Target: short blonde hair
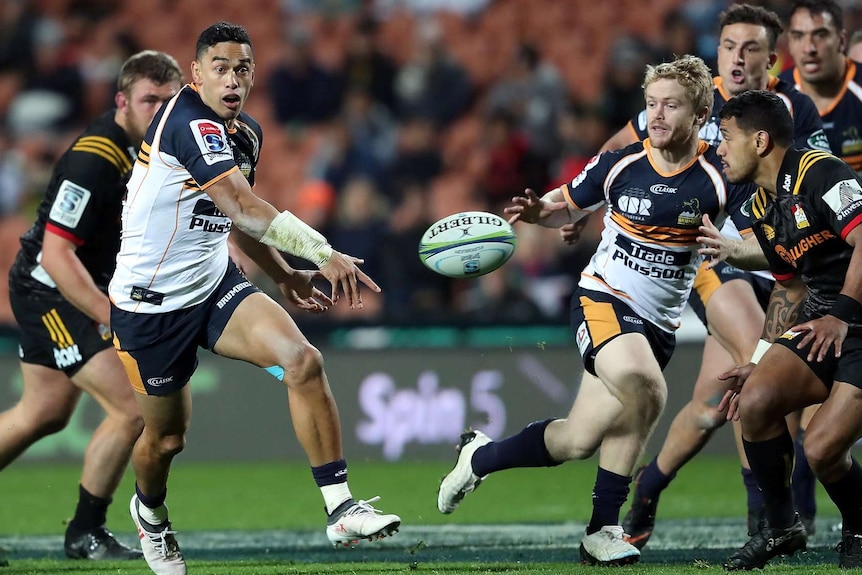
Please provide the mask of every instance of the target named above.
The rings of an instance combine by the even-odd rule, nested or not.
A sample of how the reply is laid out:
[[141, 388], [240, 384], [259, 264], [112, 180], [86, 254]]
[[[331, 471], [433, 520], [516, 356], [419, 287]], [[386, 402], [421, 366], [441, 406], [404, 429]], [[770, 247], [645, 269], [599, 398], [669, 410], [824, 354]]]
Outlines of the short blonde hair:
[[643, 85], [644, 90], [655, 81], [662, 79], [676, 80], [685, 90], [693, 109], [699, 114], [703, 108], [707, 108], [707, 115], [712, 111], [714, 100], [714, 82], [709, 68], [701, 58], [691, 55], [684, 55], [670, 62], [663, 63], [653, 66], [648, 64]]

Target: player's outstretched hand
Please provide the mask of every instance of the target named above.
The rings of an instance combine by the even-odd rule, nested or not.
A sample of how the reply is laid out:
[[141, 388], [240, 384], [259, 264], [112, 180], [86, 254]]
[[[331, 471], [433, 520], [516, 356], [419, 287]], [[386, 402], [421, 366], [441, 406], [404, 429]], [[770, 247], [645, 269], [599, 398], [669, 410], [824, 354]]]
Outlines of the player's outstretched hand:
[[525, 192], [524, 196], [517, 196], [512, 198], [512, 205], [504, 208], [504, 213], [509, 216], [508, 223], [513, 224], [517, 221], [523, 221], [527, 223], [536, 223], [548, 217], [555, 212], [568, 209], [566, 201], [554, 202], [543, 201], [533, 190], [528, 188]]
[[363, 307], [360, 290], [360, 282], [375, 292], [380, 292], [381, 288], [366, 274], [357, 266], [365, 261], [333, 250], [332, 254], [328, 262], [320, 269], [320, 273], [329, 281], [332, 286], [331, 301], [336, 304], [342, 291], [347, 298], [351, 309]]
[[731, 256], [733, 240], [722, 235], [720, 231], [711, 221], [709, 215], [704, 214], [702, 218], [702, 224], [699, 228], [701, 235], [695, 240], [703, 246], [698, 250], [700, 254], [709, 259], [706, 269], [710, 269], [720, 262], [725, 260]]
[[742, 366], [738, 366], [731, 370], [723, 373], [718, 376], [720, 380], [729, 382], [730, 386], [719, 403], [717, 408], [719, 412], [727, 410], [726, 418], [728, 421], [733, 420], [739, 420], [739, 414], [738, 408], [739, 400], [739, 394], [745, 382], [757, 364], [750, 363]]
[[576, 222], [565, 224], [559, 228], [560, 237], [565, 243], [570, 245], [578, 242], [579, 241], [583, 231], [587, 224], [588, 218], [584, 217]]
[[834, 316], [828, 314], [818, 318], [792, 327], [791, 331], [797, 332], [804, 331], [808, 332], [797, 345], [797, 349], [804, 349], [807, 345], [811, 345], [807, 358], [809, 362], [815, 361], [822, 362], [830, 350], [834, 348], [834, 356], [838, 359], [841, 355], [841, 351], [848, 332], [848, 324]]
[[313, 280], [324, 277], [320, 271], [314, 270], [295, 270], [291, 277], [290, 281], [279, 284], [279, 288], [283, 295], [293, 304], [303, 310], [313, 313], [324, 313], [334, 302], [330, 297], [313, 285]]

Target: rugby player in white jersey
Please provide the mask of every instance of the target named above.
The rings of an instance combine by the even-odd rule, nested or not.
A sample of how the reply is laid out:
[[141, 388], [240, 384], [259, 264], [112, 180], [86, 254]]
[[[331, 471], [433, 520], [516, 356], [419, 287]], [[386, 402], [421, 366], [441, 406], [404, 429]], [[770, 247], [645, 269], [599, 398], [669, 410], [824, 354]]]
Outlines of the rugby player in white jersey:
[[715, 150], [697, 137], [713, 105], [713, 83], [708, 67], [698, 57], [688, 56], [647, 69], [644, 85], [650, 138], [618, 150], [597, 155], [571, 183], [546, 193], [541, 199], [530, 189], [505, 209], [511, 220], [556, 227], [577, 220], [605, 205], [604, 229], [599, 247], [582, 275], [572, 302], [571, 327], [586, 370], [569, 417], [535, 422], [513, 436], [496, 442], [477, 430], [464, 433], [455, 467], [444, 479], [438, 493], [438, 510], [448, 514], [490, 473], [510, 468], [552, 466], [572, 459], [584, 459], [599, 451], [597, 476], [592, 495], [593, 511], [580, 547], [581, 560], [590, 564], [619, 565], [638, 562], [641, 551], [624, 539], [618, 516], [627, 496], [633, 471], [665, 405], [668, 390], [662, 372], [674, 350], [674, 334], [700, 262], [698, 228], [704, 215], [724, 221], [729, 213], [745, 231], [748, 218], [740, 211], [755, 189], [726, 185]]
[[[381, 513], [370, 505], [377, 499], [355, 500], [349, 490], [337, 408], [324, 372], [322, 358], [281, 306], [246, 280], [228, 257], [228, 236], [270, 276], [289, 300], [308, 311], [323, 311], [344, 297], [351, 308], [362, 307], [360, 284], [377, 292], [381, 289], [358, 266], [362, 260], [334, 251], [323, 236], [287, 211], [281, 213], [251, 192], [262, 136], [258, 123], [241, 111], [254, 81], [254, 55], [249, 34], [240, 26], [220, 21], [201, 32], [191, 67], [192, 82], [164, 105], [152, 122], [128, 185], [128, 195], [123, 214], [123, 235], [115, 274], [109, 286], [113, 340], [133, 385], [146, 426], [131, 455], [136, 475], [136, 490], [129, 505], [148, 565], [158, 575], [184, 575], [187, 569], [165, 506], [168, 475], [173, 458], [183, 449], [191, 412], [191, 393], [187, 385], [196, 367], [198, 346], [261, 367], [286, 384], [293, 428], [310, 462], [312, 474], [322, 494], [328, 519], [326, 533], [331, 543], [349, 545], [359, 539], [375, 539], [394, 533], [400, 524], [399, 516]], [[320, 271], [300, 271], [290, 268], [277, 251], [289, 253], [311, 261]], [[331, 295], [324, 294], [311, 283], [318, 276], [331, 282]]]
[[[653, 531], [660, 496], [683, 466], [697, 454], [726, 419], [717, 406], [728, 384], [717, 376], [738, 364], [746, 364], [756, 351], [764, 318], [764, 310], [774, 281], [768, 271], [746, 271], [723, 261], [714, 260], [703, 264], [698, 273], [688, 304], [707, 328], [700, 370], [690, 400], [675, 416], [659, 453], [636, 473], [632, 505], [622, 522], [630, 541], [639, 548], [645, 546]], [[782, 31], [781, 21], [775, 13], [760, 6], [734, 4], [721, 14], [713, 112], [699, 136], [713, 145], [720, 144], [719, 113], [726, 103], [747, 90], [764, 89], [776, 93], [791, 111], [794, 127], [794, 143], [797, 147], [828, 150], [828, 142], [817, 109], [811, 99], [794, 88], [791, 83], [770, 75], [769, 71], [777, 60], [776, 42]], [[806, 527], [813, 533], [815, 512], [814, 479], [805, 461], [801, 443], [797, 441], [797, 465], [795, 469], [794, 494]], [[762, 514], [763, 500], [742, 448], [738, 424], [734, 426], [741, 463], [741, 473], [747, 494], [748, 532], [754, 534]], [[636, 118], [605, 145], [614, 147], [626, 143], [625, 138], [646, 138], [642, 120]], [[722, 229], [728, 236], [740, 237], [731, 220]], [[792, 423], [794, 430], [798, 425], [798, 414]], [[759, 252], [756, 241], [750, 247]]]

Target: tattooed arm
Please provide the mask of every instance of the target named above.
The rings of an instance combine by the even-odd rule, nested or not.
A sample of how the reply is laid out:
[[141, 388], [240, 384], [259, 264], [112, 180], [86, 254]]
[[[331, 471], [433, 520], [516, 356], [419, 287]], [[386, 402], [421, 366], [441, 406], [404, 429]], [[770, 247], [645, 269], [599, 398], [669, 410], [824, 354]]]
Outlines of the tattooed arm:
[[766, 311], [766, 317], [762, 334], [762, 338], [767, 341], [772, 342], [777, 339], [789, 329], [798, 323], [802, 313], [802, 309], [807, 297], [807, 290], [801, 279], [794, 277], [788, 280], [775, 282]]

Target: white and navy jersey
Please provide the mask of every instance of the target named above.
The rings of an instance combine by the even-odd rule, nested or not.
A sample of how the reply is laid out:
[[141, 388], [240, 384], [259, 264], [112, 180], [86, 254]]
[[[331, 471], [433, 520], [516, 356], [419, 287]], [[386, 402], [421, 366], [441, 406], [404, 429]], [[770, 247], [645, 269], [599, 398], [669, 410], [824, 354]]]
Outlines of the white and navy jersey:
[[123, 213], [122, 239], [115, 273], [109, 287], [109, 295], [118, 309], [139, 313], [163, 313], [197, 305], [207, 299], [224, 276], [228, 263], [227, 238], [232, 226], [231, 220], [218, 209], [207, 194], [208, 188], [238, 169], [253, 183], [262, 137], [260, 125], [244, 113], [239, 115], [232, 130], [202, 100], [193, 85], [187, 85], [161, 108], [151, 124], [132, 172]]
[[727, 183], [721, 171], [721, 164], [714, 148], [701, 140], [697, 155], [686, 166], [672, 173], [661, 172], [649, 157], [650, 144], [648, 139], [617, 151], [606, 152], [594, 158], [572, 182], [561, 187], [566, 199], [575, 209], [591, 212], [605, 205], [604, 228], [599, 246], [582, 274], [579, 284], [583, 288], [603, 292], [625, 301], [634, 311], [664, 330], [672, 331], [679, 327], [681, 315], [702, 257], [698, 252], [700, 245], [696, 240], [703, 216], [708, 215], [719, 228], [729, 214], [741, 230], [749, 229], [749, 218], [741, 209], [757, 189], [752, 185], [737, 186]]
[[[858, 172], [862, 172], [862, 67], [848, 58], [846, 62], [846, 70], [842, 89], [828, 107], [820, 113], [825, 131], [832, 153], [842, 159]], [[797, 70], [794, 66], [782, 73], [781, 77], [794, 84], [798, 90], [802, 82]]]
[[[830, 146], [823, 128], [823, 123], [815, 105], [809, 97], [803, 94], [790, 83], [774, 76], [769, 76], [767, 89], [780, 97], [790, 112], [794, 122], [794, 143], [795, 147], [830, 151]], [[701, 139], [715, 147], [721, 142], [720, 119], [719, 115], [724, 106], [732, 97], [723, 85], [722, 77], [717, 76], [713, 79], [715, 88], [714, 93], [714, 103], [711, 115], [698, 134]], [[645, 139], [648, 135], [645, 109], [635, 118], [630, 121], [629, 126], [639, 140]], [[722, 234], [731, 238], [740, 239], [741, 235], [731, 219], [721, 230]], [[753, 271], [754, 274], [772, 280], [770, 273], [763, 271]]]

